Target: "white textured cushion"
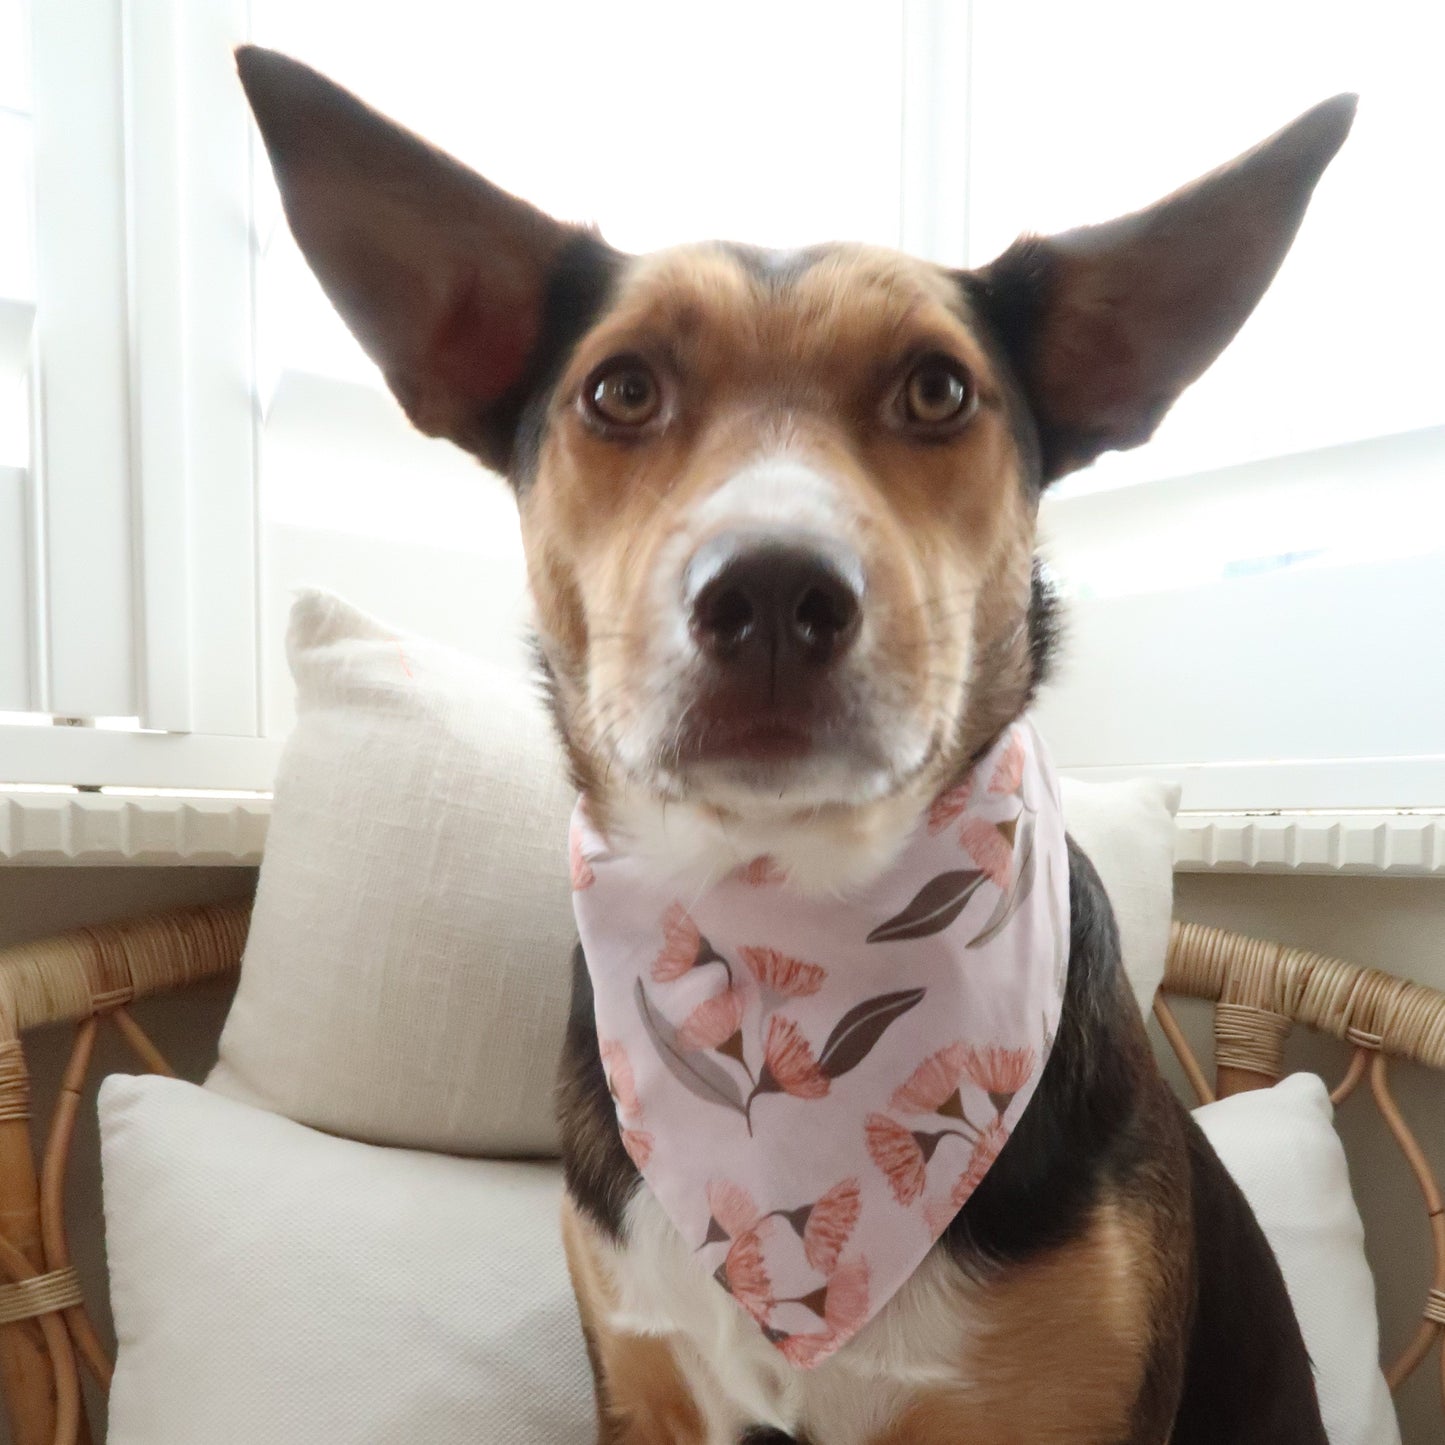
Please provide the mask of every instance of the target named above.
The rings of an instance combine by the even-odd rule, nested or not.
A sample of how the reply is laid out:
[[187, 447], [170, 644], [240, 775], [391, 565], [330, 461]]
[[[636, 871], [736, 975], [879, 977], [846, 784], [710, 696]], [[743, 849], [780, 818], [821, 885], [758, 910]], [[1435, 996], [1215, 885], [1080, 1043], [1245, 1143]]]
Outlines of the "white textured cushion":
[[[295, 603], [287, 647], [297, 687], [297, 721], [284, 753], [241, 981], [209, 1086], [327, 1131], [376, 1142], [481, 1154], [545, 1154], [556, 1149], [551, 1087], [565, 1016], [573, 931], [564, 842], [572, 800], [548, 724], [526, 684], [444, 646], [398, 633], [325, 593], [311, 592]], [[1066, 821], [1101, 873], [1116, 907], [1127, 965], [1146, 1008], [1162, 973], [1172, 899], [1174, 789], [1155, 783], [1080, 784], [1064, 782]]]
[[[441, 1158], [336, 1139], [170, 1079], [114, 1077], [105, 1082], [100, 1101], [108, 1252], [120, 1352], [111, 1400], [110, 1445], [390, 1444], [409, 1439], [436, 1445], [592, 1445], [595, 1433], [587, 1366], [554, 1224], [561, 1183], [555, 1166]], [[1314, 1361], [1331, 1445], [1399, 1445], [1398, 1429], [1378, 1365], [1373, 1293], [1343, 1158], [1321, 1081], [1299, 1074], [1275, 1087], [1205, 1107], [1196, 1115], [1253, 1205], [1278, 1255]]]
[[1315, 1075], [1295, 1074], [1269, 1089], [1234, 1096], [1195, 1110], [1195, 1117], [1247, 1198], [1278, 1259], [1314, 1365], [1322, 1413], [1331, 1445], [1398, 1445], [1401, 1433], [1378, 1361], [1379, 1344], [1374, 1284], [1363, 1250], [1363, 1228], [1351, 1191], [1344, 1150], [1333, 1127], [1333, 1110], [1324, 1083]]
[[1110, 898], [1118, 927], [1123, 963], [1141, 1010], [1148, 1015], [1164, 972], [1173, 905], [1174, 821], [1180, 798], [1179, 785], [1141, 778], [1107, 783], [1086, 783], [1065, 777], [1060, 781], [1066, 828], [1093, 863]]
[[399, 634], [327, 594], [312, 591], [294, 604], [287, 650], [297, 686], [297, 722], [284, 751], [239, 989], [220, 1042], [220, 1061], [208, 1083], [219, 1091], [335, 1133], [382, 1143], [490, 1155], [554, 1153], [553, 1074], [564, 1026], [573, 928], [565, 863], [566, 826], [573, 800], [540, 705], [525, 684], [437, 643]]
[[109, 1445], [540, 1445], [595, 1445], [596, 1426], [586, 1357], [559, 1242], [560, 1173], [555, 1165], [466, 1160], [371, 1146], [327, 1136], [176, 1080], [114, 1076], [103, 1084], [100, 1101], [108, 1257], [119, 1348], [110, 1406]]

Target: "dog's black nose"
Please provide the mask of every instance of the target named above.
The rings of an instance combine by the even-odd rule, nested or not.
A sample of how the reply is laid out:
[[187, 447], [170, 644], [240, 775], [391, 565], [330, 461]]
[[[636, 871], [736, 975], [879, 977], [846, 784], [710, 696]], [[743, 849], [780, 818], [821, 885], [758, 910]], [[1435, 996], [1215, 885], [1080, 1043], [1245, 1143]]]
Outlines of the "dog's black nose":
[[840, 656], [857, 636], [861, 617], [863, 570], [859, 558], [844, 544], [810, 534], [749, 533], [733, 531], [704, 542], [685, 569], [684, 587], [692, 634], [703, 651], [718, 662], [741, 667], [795, 663], [825, 665]]

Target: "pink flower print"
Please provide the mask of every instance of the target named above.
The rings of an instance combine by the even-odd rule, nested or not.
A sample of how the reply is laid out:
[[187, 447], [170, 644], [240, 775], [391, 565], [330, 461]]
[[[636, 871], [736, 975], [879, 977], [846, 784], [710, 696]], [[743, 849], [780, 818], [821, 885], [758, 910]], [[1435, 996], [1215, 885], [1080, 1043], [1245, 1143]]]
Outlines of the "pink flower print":
[[826, 970], [819, 965], [804, 962], [771, 948], [744, 946], [738, 951], [746, 966], [761, 985], [785, 997], [796, 998], [816, 994], [826, 977]]
[[786, 1335], [777, 1342], [777, 1347], [787, 1360], [796, 1367], [809, 1370], [838, 1347], [839, 1342], [828, 1332]]
[[772, 1283], [765, 1266], [759, 1230], [752, 1229], [738, 1236], [733, 1242], [717, 1274], [720, 1283], [760, 1323], [764, 1323], [773, 1306]]
[[693, 1050], [718, 1050], [736, 1035], [741, 1025], [744, 1009], [744, 999], [742, 994], [734, 988], [727, 988], [722, 992], [700, 1004], [686, 1017], [677, 1032], [678, 1042], [685, 1048]]
[[860, 1257], [841, 1265], [828, 1281], [825, 1309], [825, 1319], [831, 1333], [835, 1336], [847, 1337], [856, 1332], [867, 1319], [869, 1308], [869, 1270], [866, 1260]]
[[861, 1213], [860, 1187], [857, 1179], [846, 1179], [827, 1191], [810, 1210], [803, 1231], [803, 1247], [808, 1263], [821, 1274], [828, 1275], [836, 1268], [839, 1256], [846, 1245]]
[[1006, 1110], [1013, 1097], [1029, 1080], [1035, 1068], [1035, 1054], [1032, 1047], [1007, 1048], [996, 1046], [989, 1046], [981, 1050], [969, 1048], [963, 1063], [963, 1075], [988, 1094], [999, 1115]]
[[762, 855], [752, 860], [737, 871], [736, 876], [743, 882], [752, 887], [762, 887], [780, 884], [787, 881], [787, 873], [779, 867], [769, 855]]
[[653, 1152], [654, 1141], [651, 1133], [644, 1130], [625, 1128], [621, 1130], [621, 1140], [626, 1151], [639, 1171], [645, 1170]]
[[988, 791], [992, 794], [1010, 794], [1019, 792], [1022, 782], [1025, 759], [1025, 749], [1023, 739], [1018, 729], [1010, 729], [1009, 739], [990, 780]]
[[702, 939], [699, 929], [681, 903], [673, 903], [664, 914], [661, 923], [665, 943], [652, 965], [652, 978], [659, 983], [673, 981], [683, 976], [695, 965], [702, 947]]
[[571, 889], [575, 892], [583, 891], [595, 882], [595, 873], [583, 852], [581, 831], [575, 827], [569, 833], [569, 857]]
[[747, 1191], [733, 1182], [720, 1180], [709, 1182], [705, 1189], [712, 1220], [723, 1230], [723, 1237], [733, 1238], [753, 1229], [760, 1221], [760, 1211]]
[[951, 1195], [952, 1203], [961, 1208], [977, 1187], [1002, 1150], [1009, 1137], [1009, 1132], [1001, 1118], [996, 1117], [982, 1131], [974, 1146], [969, 1163], [954, 1185]]
[[915, 1114], [947, 1113], [961, 1118], [961, 1109], [954, 1107], [958, 1089], [968, 1057], [968, 1051], [960, 1041], [938, 1051], [925, 1060], [892, 1095], [890, 1106], [900, 1112]]
[[965, 823], [960, 832], [959, 841], [968, 854], [998, 887], [1007, 889], [1012, 881], [1013, 869], [1013, 849], [1009, 840], [995, 823], [975, 817]]
[[900, 1205], [911, 1205], [922, 1193], [925, 1185], [927, 1160], [920, 1142], [912, 1131], [885, 1115], [876, 1113], [868, 1115], [865, 1125], [866, 1143], [870, 1157], [887, 1178], [894, 1197]]
[[866, 1261], [860, 1258], [839, 1267], [822, 1291], [822, 1309], [826, 1330], [786, 1336], [777, 1341], [778, 1348], [793, 1366], [810, 1369], [836, 1350], [867, 1321], [869, 1309], [869, 1273]]
[[932, 835], [941, 833], [966, 811], [971, 797], [973, 784], [971, 776], [938, 797], [930, 807], [927, 819], [928, 832]]
[[636, 1090], [633, 1072], [623, 1046], [618, 1042], [610, 1040], [600, 1040], [599, 1052], [608, 1087], [620, 1117], [627, 1119], [640, 1118], [641, 1108]]
[[942, 1235], [949, 1226], [960, 1208], [950, 1200], [946, 1201], [933, 1199], [926, 1202], [924, 1208], [924, 1219], [931, 1238], [936, 1239]]
[[765, 1073], [784, 1092], [797, 1098], [816, 1099], [828, 1094], [831, 1082], [822, 1072], [810, 1046], [793, 1021], [774, 1014], [770, 1020], [765, 1041], [764, 1060]]

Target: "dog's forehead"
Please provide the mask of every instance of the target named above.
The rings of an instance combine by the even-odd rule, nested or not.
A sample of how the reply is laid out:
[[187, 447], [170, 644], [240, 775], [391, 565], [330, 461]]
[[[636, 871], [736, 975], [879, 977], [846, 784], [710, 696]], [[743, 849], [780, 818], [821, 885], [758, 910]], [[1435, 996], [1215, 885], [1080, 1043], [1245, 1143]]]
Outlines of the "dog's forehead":
[[726, 242], [710, 242], [674, 248], [637, 258], [622, 274], [606, 314], [598, 320], [598, 331], [684, 340], [703, 333], [713, 342], [732, 338], [741, 346], [796, 353], [817, 344], [827, 349], [844, 342], [876, 350], [919, 330], [969, 331], [965, 296], [955, 276], [944, 269], [883, 248], [840, 243], [795, 250], [774, 250]]

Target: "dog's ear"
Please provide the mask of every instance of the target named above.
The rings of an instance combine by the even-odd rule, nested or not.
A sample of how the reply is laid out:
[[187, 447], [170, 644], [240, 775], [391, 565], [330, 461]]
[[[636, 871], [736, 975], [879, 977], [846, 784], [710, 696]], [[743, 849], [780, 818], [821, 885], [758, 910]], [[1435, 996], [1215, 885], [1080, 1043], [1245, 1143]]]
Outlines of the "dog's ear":
[[1348, 134], [1355, 111], [1355, 96], [1342, 95], [1323, 102], [1245, 154], [1141, 212], [1046, 238], [1023, 238], [989, 266], [964, 278], [976, 304], [993, 327], [1025, 389], [1039, 428], [1044, 483], [1085, 465], [1107, 450], [1132, 448], [1147, 440], [1183, 389], [1199, 377], [1234, 336], [1267, 288], [1294, 238], [1316, 183]]
[[273, 51], [244, 46], [237, 53], [238, 72], [270, 157], [291, 229], [327, 294], [420, 431], [453, 440], [498, 470], [509, 470], [517, 425], [528, 400], [549, 378], [602, 300], [619, 258], [592, 232], [558, 222], [496, 187], [452, 158], [379, 114], [311, 68]]

